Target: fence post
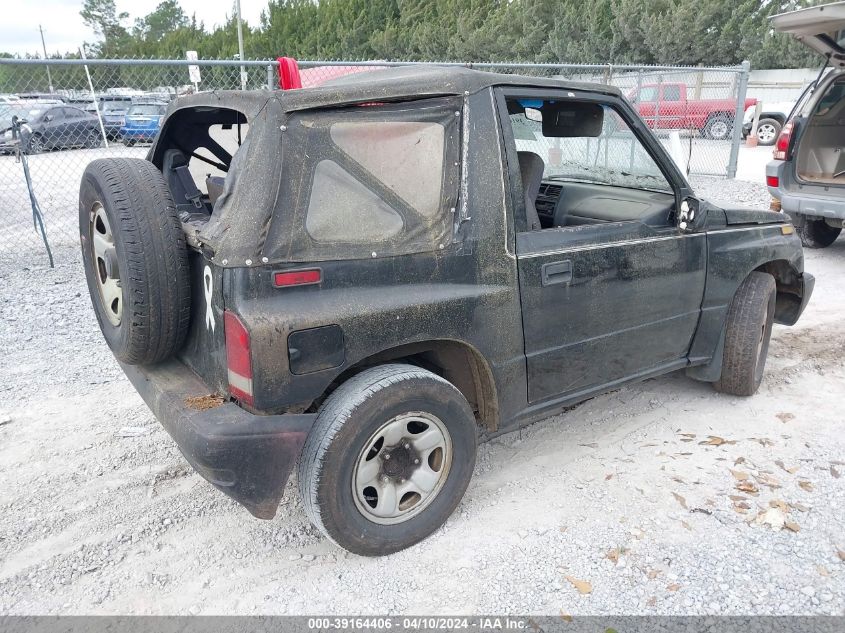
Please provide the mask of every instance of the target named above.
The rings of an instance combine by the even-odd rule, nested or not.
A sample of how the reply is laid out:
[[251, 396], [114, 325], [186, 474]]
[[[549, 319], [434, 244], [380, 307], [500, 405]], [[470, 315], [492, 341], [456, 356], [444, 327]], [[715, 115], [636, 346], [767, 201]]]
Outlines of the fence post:
[[273, 65], [267, 65], [266, 69], [267, 89], [273, 91], [278, 85]]
[[741, 136], [748, 83], [750, 68], [750, 62], [746, 60], [742, 62], [739, 77], [739, 82], [737, 92], [737, 98], [734, 119], [733, 133], [730, 151], [729, 163], [727, 169], [727, 178], [732, 179], [736, 176], [738, 160], [738, 154], [741, 141]]

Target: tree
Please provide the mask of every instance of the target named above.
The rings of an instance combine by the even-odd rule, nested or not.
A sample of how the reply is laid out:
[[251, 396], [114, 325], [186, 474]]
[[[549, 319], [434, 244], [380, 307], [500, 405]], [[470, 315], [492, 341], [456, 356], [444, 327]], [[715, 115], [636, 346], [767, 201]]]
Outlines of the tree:
[[127, 29], [120, 23], [129, 17], [127, 12], [118, 13], [114, 0], [85, 0], [80, 14], [85, 24], [94, 30], [96, 34], [103, 38], [103, 42], [99, 46], [95, 45], [93, 49], [101, 56], [117, 55], [130, 38]]

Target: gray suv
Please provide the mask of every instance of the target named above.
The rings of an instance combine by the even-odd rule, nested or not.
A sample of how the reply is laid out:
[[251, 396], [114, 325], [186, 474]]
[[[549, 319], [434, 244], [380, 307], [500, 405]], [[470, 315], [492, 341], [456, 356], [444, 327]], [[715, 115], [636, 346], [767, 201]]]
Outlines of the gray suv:
[[776, 15], [771, 19], [775, 30], [790, 34], [826, 58], [825, 67], [832, 67], [797, 104], [790, 120], [784, 127], [776, 143], [773, 160], [766, 166], [766, 182], [771, 195], [780, 201], [782, 210], [790, 215], [804, 245], [811, 248], [822, 248], [831, 245], [839, 235], [845, 221], [845, 1]]

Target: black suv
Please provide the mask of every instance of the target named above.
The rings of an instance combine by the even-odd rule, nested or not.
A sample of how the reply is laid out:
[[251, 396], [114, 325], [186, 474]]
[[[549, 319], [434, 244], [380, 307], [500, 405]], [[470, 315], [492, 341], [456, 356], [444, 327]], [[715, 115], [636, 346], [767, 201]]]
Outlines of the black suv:
[[309, 519], [338, 545], [364, 555], [388, 554], [416, 543], [437, 529], [458, 505], [473, 472], [477, 440], [499, 435], [619, 385], [680, 369], [728, 394], [753, 395], [761, 381], [773, 322], [794, 325], [811, 295], [814, 277], [804, 272], [801, 244], [783, 213], [718, 207], [697, 198], [660, 144], [614, 87], [456, 69], [407, 67], [361, 74], [316, 88], [274, 92], [219, 92], [183, 97], [171, 105], [147, 160], [110, 159], [91, 162], [80, 186], [80, 230], [89, 289], [103, 334], [135, 387], [200, 474], [259, 518], [273, 518], [289, 475], [297, 463], [299, 487]]

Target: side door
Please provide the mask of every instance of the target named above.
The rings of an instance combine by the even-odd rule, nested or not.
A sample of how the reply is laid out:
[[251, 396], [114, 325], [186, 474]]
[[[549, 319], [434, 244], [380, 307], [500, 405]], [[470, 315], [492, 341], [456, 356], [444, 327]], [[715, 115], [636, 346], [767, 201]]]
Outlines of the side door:
[[54, 107], [49, 109], [45, 112], [41, 121], [42, 123], [40, 132], [43, 138], [46, 147], [55, 147], [60, 145], [62, 129], [64, 122], [64, 118], [62, 112], [62, 108], [58, 107]]
[[[591, 93], [542, 94], [542, 134], [529, 145], [508, 138], [509, 121], [502, 121], [509, 162], [528, 152], [540, 155], [545, 164], [536, 207], [542, 229], [526, 230], [530, 223], [520, 217], [520, 203], [515, 204], [516, 248], [530, 404], [569, 399], [627, 380], [683, 367], [700, 313], [706, 270], [706, 235], [681, 233], [675, 223], [675, 209], [687, 186], [653, 136], [631, 127], [631, 113], [618, 98], [607, 102]], [[566, 111], [572, 103], [596, 106], [603, 120], [600, 130], [557, 129], [545, 123], [546, 117], [577, 124], [579, 114]], [[519, 95], [501, 94], [500, 115], [517, 122]], [[529, 207], [532, 182], [510, 183], [520, 193], [513, 198]], [[560, 162], [543, 155], [543, 146], [560, 146]], [[534, 109], [540, 95], [532, 94]]]
[[680, 129], [685, 127], [687, 103], [684, 96], [681, 84], [674, 83], [664, 84], [661, 88], [660, 115], [662, 122], [659, 128], [666, 129]]

